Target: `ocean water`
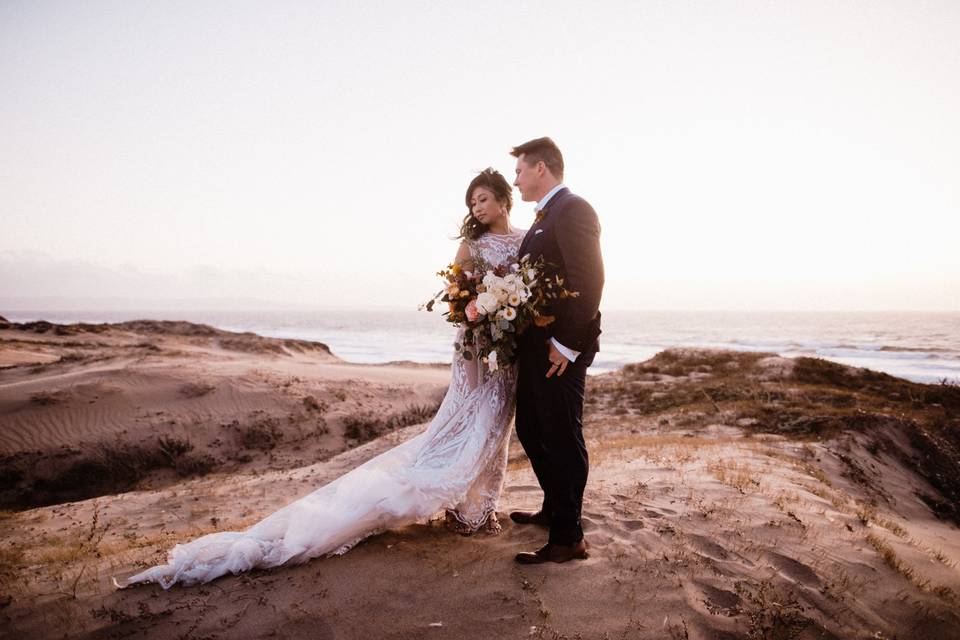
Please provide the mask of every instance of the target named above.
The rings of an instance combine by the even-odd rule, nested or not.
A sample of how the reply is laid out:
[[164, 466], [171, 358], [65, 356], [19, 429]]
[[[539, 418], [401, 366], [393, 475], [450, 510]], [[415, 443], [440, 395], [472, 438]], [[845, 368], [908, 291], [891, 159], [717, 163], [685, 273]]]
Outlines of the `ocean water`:
[[[604, 311], [601, 350], [590, 373], [610, 371], [629, 363], [646, 360], [665, 348], [678, 346], [713, 347], [749, 351], [768, 351], [787, 356], [815, 356], [854, 366], [865, 367], [920, 382], [960, 381], [960, 313], [900, 312], [688, 312]], [[412, 310], [354, 311], [262, 311], [95, 312], [20, 311], [0, 313], [12, 321], [46, 320], [59, 323], [80, 322], [114, 322], [136, 319], [188, 320], [234, 331], [251, 331], [265, 336], [314, 340], [327, 344], [336, 356], [351, 362], [376, 363], [402, 360], [450, 363], [455, 329], [446, 323], [439, 313]]]

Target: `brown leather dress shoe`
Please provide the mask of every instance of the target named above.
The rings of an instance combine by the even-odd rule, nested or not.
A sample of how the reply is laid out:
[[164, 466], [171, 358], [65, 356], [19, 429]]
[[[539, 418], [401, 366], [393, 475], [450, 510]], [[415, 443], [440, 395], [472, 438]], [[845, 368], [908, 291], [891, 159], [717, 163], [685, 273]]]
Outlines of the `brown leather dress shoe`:
[[549, 528], [550, 524], [549, 517], [541, 511], [535, 512], [514, 511], [510, 513], [510, 519], [518, 524], [531, 524]]
[[534, 552], [522, 552], [517, 554], [515, 558], [516, 562], [523, 564], [538, 564], [548, 562], [562, 563], [576, 559], [586, 559], [590, 556], [587, 551], [588, 545], [585, 539], [581, 539], [579, 542], [573, 545], [547, 544], [541, 548]]

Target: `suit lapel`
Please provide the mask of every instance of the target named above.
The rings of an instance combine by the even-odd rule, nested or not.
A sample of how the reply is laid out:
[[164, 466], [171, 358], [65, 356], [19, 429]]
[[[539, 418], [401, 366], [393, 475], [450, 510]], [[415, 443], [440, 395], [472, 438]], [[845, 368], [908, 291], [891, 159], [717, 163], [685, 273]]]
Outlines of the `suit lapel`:
[[519, 257], [523, 257], [527, 252], [527, 248], [531, 239], [534, 236], [537, 225], [532, 225], [525, 235], [521, 243], [519, 250]]
[[543, 223], [549, 213], [558, 208], [562, 201], [570, 192], [569, 188], [565, 187], [554, 194], [540, 212], [540, 220], [534, 223], [526, 233], [519, 250], [520, 257], [526, 254], [530, 242], [536, 234], [537, 230], [543, 228]]

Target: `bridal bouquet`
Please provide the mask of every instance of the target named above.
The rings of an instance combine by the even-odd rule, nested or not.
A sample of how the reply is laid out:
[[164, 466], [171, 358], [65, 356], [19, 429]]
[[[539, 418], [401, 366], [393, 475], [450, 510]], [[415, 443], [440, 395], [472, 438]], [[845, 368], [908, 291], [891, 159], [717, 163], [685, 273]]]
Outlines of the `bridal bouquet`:
[[556, 319], [547, 312], [556, 301], [579, 295], [564, 288], [562, 277], [545, 275], [545, 264], [543, 260], [532, 261], [528, 255], [508, 266], [502, 264], [492, 269], [478, 260], [473, 271], [464, 270], [456, 262], [436, 274], [446, 281], [446, 286], [421, 307], [431, 312], [437, 302], [447, 303], [449, 309], [443, 314], [453, 325], [466, 327], [462, 340], [455, 344], [455, 348], [466, 361], [478, 356], [493, 373], [503, 364], [511, 364], [516, 360], [516, 338], [530, 325], [547, 326]]

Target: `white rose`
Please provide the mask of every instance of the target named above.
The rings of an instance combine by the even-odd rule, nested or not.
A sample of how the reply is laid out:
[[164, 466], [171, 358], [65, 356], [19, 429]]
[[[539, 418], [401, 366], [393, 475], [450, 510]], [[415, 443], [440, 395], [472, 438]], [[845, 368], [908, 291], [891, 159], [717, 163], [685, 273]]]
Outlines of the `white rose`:
[[476, 305], [478, 311], [483, 314], [490, 314], [495, 312], [499, 306], [499, 302], [496, 296], [488, 291], [478, 294]]
[[492, 271], [487, 271], [482, 280], [483, 284], [487, 286], [488, 288], [494, 285], [494, 284], [498, 279]]

